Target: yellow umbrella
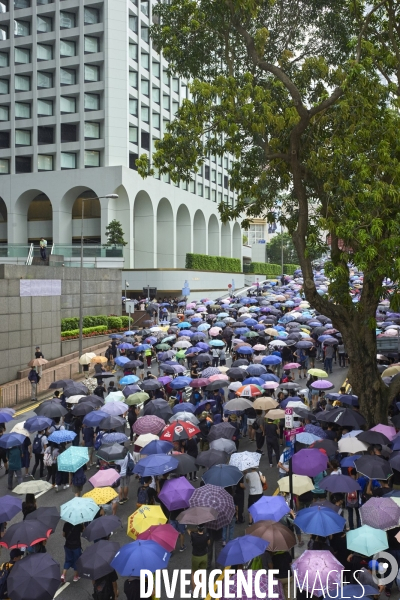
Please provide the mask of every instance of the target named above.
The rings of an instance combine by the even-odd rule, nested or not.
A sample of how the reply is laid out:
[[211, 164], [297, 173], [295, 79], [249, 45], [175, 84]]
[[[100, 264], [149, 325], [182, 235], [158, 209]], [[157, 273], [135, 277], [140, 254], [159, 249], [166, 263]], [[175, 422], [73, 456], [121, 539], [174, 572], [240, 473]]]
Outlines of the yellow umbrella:
[[[254, 401], [253, 406], [255, 410], [266, 410], [275, 409], [279, 404], [277, 401], [270, 397], [260, 397]], [[269, 415], [265, 415], [268, 417], [269, 419]]]
[[105, 363], [107, 362], [107, 358], [104, 356], [95, 356], [91, 359], [91, 363]]
[[138, 509], [128, 518], [127, 535], [135, 540], [139, 534], [145, 532], [150, 526], [164, 524], [168, 521], [167, 520], [160, 506], [143, 505]]
[[327, 374], [324, 370], [316, 368], [313, 368], [308, 370], [308, 374], [313, 376], [320, 377], [328, 377], [328, 372]]
[[109, 487], [95, 488], [88, 492], [83, 495], [84, 498], [90, 498], [98, 505], [106, 504], [110, 502], [119, 495], [113, 488]]
[[[293, 481], [293, 493], [296, 495], [300, 495], [305, 493], [314, 489], [314, 485], [310, 477], [306, 476], [296, 475], [292, 475]], [[281, 478], [278, 482], [279, 489], [283, 492], [289, 493], [289, 476]]]
[[400, 371], [400, 364], [399, 366], [395, 365], [393, 365], [384, 370], [381, 377], [389, 377], [397, 375]]
[[266, 417], [269, 419], [276, 420], [280, 419], [285, 418], [285, 410], [279, 409], [272, 409], [274, 410], [270, 410], [266, 413]]

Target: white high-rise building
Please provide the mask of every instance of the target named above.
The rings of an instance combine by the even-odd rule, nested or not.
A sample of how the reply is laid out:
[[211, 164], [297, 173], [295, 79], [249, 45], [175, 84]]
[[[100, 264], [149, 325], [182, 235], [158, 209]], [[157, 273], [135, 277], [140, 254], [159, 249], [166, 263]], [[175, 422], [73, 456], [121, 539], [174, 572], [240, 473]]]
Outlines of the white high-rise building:
[[[156, 139], [161, 138], [183, 98], [188, 97], [188, 89], [184, 82], [168, 76], [166, 61], [152, 47], [148, 31], [152, 21], [152, 2], [146, 0], [0, 0], [0, 243], [9, 245], [36, 242], [43, 236], [62, 253], [70, 246], [80, 240], [82, 203], [84, 197], [84, 236], [86, 241], [105, 243], [105, 227], [113, 218], [121, 221], [128, 244], [125, 251], [125, 268], [184, 268], [186, 252], [242, 258], [242, 235], [239, 223], [221, 224], [217, 207], [220, 202], [234, 203], [235, 197], [230, 190], [227, 172], [229, 157], [212, 157], [190, 184], [173, 185], [167, 177], [142, 180], [135, 169], [135, 159], [144, 152], [151, 153]], [[89, 199], [118, 193], [118, 199]]]

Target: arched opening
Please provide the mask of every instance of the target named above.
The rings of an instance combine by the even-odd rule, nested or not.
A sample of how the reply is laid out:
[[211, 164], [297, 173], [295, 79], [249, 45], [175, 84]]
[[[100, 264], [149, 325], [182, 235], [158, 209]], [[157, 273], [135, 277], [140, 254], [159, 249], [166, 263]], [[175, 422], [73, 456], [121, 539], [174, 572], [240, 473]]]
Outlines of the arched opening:
[[166, 198], [162, 198], [158, 205], [157, 210], [157, 268], [174, 268], [174, 221], [172, 207], [170, 203]]
[[134, 207], [134, 267], [138, 269], [145, 268], [154, 268], [154, 212], [152, 202], [148, 194], [144, 191], [140, 191], [135, 198]]
[[221, 256], [231, 258], [232, 249], [231, 236], [231, 231], [229, 223], [223, 223], [221, 229]]
[[207, 235], [206, 228], [206, 224], [205, 220], [204, 215], [199, 209], [195, 214], [193, 225], [193, 251], [198, 254], [206, 254], [207, 250], [206, 235]]
[[101, 232], [103, 237], [102, 243], [106, 242], [107, 238], [105, 234], [106, 226], [114, 219], [120, 222], [124, 235], [124, 239], [127, 244], [123, 249], [124, 262], [124, 268], [133, 268], [133, 228], [128, 193], [124, 186], [121, 185], [111, 193], [118, 194], [118, 198], [112, 199], [105, 198], [101, 200], [102, 216]]
[[236, 222], [233, 227], [232, 238], [232, 250], [233, 258], [236, 258], [241, 259], [242, 257], [242, 235], [240, 225]]
[[220, 256], [219, 247], [219, 226], [217, 218], [215, 215], [211, 215], [208, 225], [208, 256]]
[[27, 212], [27, 224], [28, 242], [38, 244], [39, 240], [43, 237], [47, 240], [49, 246], [52, 245], [53, 237], [52, 229], [53, 213], [51, 201], [47, 195], [43, 193], [39, 193], [30, 202]]
[[3, 199], [0, 196], [0, 244], [6, 244], [7, 242], [7, 208], [5, 203]]
[[186, 262], [186, 254], [191, 252], [191, 223], [189, 210], [185, 205], [181, 205], [178, 210], [176, 221], [176, 264], [177, 268], [185, 268]]
[[100, 201], [94, 191], [89, 189], [80, 193], [76, 198], [72, 207], [72, 244], [80, 244], [82, 228], [82, 214], [83, 216], [83, 239], [84, 243], [97, 244], [101, 244], [101, 210]]

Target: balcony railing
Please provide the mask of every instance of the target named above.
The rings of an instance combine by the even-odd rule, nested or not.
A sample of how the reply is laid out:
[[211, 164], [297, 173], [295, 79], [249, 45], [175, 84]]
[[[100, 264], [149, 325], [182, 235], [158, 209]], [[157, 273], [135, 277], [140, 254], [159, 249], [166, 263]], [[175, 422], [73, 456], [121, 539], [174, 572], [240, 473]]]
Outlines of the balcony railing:
[[[110, 247], [106, 247], [101, 245], [83, 244], [83, 257], [94, 258], [123, 258], [123, 246], [119, 245]], [[81, 249], [80, 245], [61, 245], [55, 244], [53, 250], [53, 254], [57, 255], [61, 255], [67, 258], [75, 258], [79, 259], [81, 254]]]

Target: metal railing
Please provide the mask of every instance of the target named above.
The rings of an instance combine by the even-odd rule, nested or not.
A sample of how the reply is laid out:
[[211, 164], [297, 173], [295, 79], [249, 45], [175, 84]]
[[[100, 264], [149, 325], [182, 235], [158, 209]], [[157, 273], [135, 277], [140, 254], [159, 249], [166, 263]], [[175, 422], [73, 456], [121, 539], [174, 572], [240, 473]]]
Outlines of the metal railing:
[[[123, 246], [120, 245], [109, 247], [97, 244], [83, 244], [83, 256], [90, 258], [123, 258]], [[74, 244], [70, 245], [54, 245], [53, 253], [59, 254], [67, 258], [80, 258], [81, 248], [80, 244]]]
[[34, 251], [34, 247], [33, 243], [31, 243], [27, 259], [26, 264], [28, 266], [30, 266], [32, 263]]

